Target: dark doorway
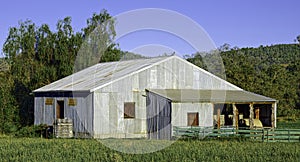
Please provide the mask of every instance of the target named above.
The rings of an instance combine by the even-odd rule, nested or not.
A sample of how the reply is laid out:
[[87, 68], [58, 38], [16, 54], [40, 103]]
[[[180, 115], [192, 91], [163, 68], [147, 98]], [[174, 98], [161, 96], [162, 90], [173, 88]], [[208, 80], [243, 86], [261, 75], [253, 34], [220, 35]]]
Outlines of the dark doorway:
[[249, 119], [250, 113], [250, 109], [249, 104], [236, 104], [236, 106], [238, 110], [239, 115], [239, 119]]
[[59, 119], [63, 119], [64, 117], [64, 101], [62, 100], [58, 101], [57, 100], [56, 109], [56, 118]]
[[254, 106], [254, 113], [255, 115], [255, 110], [259, 109], [259, 119], [262, 123], [264, 127], [270, 127], [272, 126], [271, 122], [272, 124], [271, 120], [272, 112], [272, 105], [270, 104], [257, 104], [255, 105]]
[[214, 104], [214, 110], [213, 114], [215, 119], [214, 120], [214, 121], [216, 125], [217, 115], [218, 113], [216, 112], [220, 111], [220, 125], [223, 126], [229, 126], [233, 125], [233, 109], [232, 104]]

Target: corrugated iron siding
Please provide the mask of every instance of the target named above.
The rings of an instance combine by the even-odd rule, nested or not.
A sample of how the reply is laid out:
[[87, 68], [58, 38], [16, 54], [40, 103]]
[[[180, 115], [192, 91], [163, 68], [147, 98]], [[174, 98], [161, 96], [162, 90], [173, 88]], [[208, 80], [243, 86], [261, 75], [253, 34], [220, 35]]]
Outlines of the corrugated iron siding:
[[171, 100], [168, 99], [151, 92], [147, 92], [147, 130], [148, 138], [151, 139], [161, 139], [170, 140], [171, 138], [171, 132], [172, 128], [171, 119], [172, 112], [171, 105]]
[[199, 126], [208, 127], [213, 126], [213, 104], [211, 103], [172, 103], [172, 122], [173, 126], [186, 126], [188, 125], [187, 120], [188, 122], [187, 115], [189, 113], [194, 113], [198, 112], [199, 114]]
[[[146, 94], [145, 89], [194, 89], [198, 88], [207, 89], [228, 89], [235, 90], [239, 88], [212, 75], [176, 57], [175, 57], [159, 64], [140, 72], [123, 78], [95, 91], [95, 96], [94, 101], [95, 101], [94, 124], [95, 137], [103, 138], [110, 137], [122, 138], [133, 137], [147, 137], [146, 118], [146, 97], [141, 96]], [[136, 117], [133, 119], [124, 119], [123, 112], [124, 106], [124, 102], [136, 102]], [[198, 105], [189, 105], [193, 108], [198, 106], [197, 111], [202, 115], [210, 114], [211, 113], [206, 111], [212, 106], [208, 104], [202, 104]], [[212, 125], [212, 118], [210, 122], [207, 116], [203, 124], [204, 126]], [[185, 125], [186, 120], [178, 120], [178, 125]], [[200, 121], [205, 118], [201, 117]], [[186, 114], [182, 114], [182, 116], [186, 116]], [[184, 109], [187, 106], [183, 106]], [[202, 107], [204, 110], [200, 110]]]
[[34, 124], [37, 125], [42, 124], [53, 125], [54, 121], [55, 106], [55, 102], [54, 101], [52, 105], [46, 105], [45, 103], [46, 97], [35, 97], [34, 114]]
[[[61, 97], [57, 96], [53, 97], [35, 97], [35, 109], [34, 116], [35, 114], [34, 123], [35, 125], [42, 124], [53, 125], [54, 122], [56, 118], [55, 111], [56, 113], [56, 104], [57, 100], [63, 100], [64, 102], [64, 114], [65, 118], [68, 118], [73, 120], [73, 124], [75, 135], [76, 136], [92, 136], [93, 134], [93, 106], [92, 108], [93, 102], [93, 97], [92, 93], [85, 97], [67, 97], [63, 96]], [[76, 99], [76, 105], [74, 106], [69, 106], [68, 103], [68, 99], [71, 98]], [[46, 105], [45, 102], [46, 98], [52, 98], [53, 100], [53, 105]], [[50, 94], [47, 95], [51, 96]]]

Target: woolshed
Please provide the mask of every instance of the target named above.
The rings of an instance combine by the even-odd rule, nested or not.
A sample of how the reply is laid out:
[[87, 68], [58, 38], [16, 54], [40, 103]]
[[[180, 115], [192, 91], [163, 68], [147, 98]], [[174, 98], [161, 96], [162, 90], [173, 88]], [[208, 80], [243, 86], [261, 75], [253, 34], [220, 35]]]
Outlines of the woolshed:
[[161, 57], [114, 62], [100, 63], [85, 69], [38, 89], [34, 90], [35, 101], [34, 114], [34, 124], [46, 124], [50, 126], [54, 124], [57, 119], [71, 119], [73, 132], [76, 137], [86, 136], [96, 138], [135, 138], [168, 139], [172, 138], [174, 126], [197, 126], [202, 127], [225, 126], [238, 127], [239, 121], [244, 120], [250, 128], [261, 127], [276, 127], [276, 100], [271, 98], [246, 91], [200, 68], [177, 56], [170, 56], [168, 57]]

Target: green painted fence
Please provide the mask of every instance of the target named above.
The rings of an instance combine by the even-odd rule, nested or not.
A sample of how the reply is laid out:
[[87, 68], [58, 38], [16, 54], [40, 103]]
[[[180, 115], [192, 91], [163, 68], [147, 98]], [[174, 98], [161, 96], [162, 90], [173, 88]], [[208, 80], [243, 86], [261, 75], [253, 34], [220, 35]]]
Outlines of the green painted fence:
[[245, 137], [250, 138], [254, 140], [266, 142], [300, 142], [300, 129], [276, 129], [264, 128], [266, 129], [259, 128], [255, 129], [243, 128], [236, 129], [231, 127], [223, 127], [219, 129], [216, 129], [212, 127], [180, 127], [174, 126], [173, 129], [173, 135], [176, 137], [185, 137], [204, 138], [208, 138], [229, 137]]
[[272, 129], [264, 131], [264, 141], [271, 142], [278, 142], [276, 141], [283, 142], [300, 142], [300, 129]]

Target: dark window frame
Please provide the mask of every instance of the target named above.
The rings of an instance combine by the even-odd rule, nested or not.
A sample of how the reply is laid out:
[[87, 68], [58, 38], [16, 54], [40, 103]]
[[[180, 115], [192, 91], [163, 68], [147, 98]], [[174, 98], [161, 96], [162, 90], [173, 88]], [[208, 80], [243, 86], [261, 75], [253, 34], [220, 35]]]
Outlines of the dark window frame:
[[53, 103], [54, 99], [52, 98], [46, 98], [45, 101], [45, 105], [53, 105]]
[[124, 102], [124, 119], [134, 119], [136, 114], [135, 113], [135, 102]]
[[[199, 112], [191, 112], [187, 113], [187, 125], [190, 126], [199, 126]], [[192, 116], [194, 116], [193, 122], [190, 122], [192, 119], [189, 118]]]
[[77, 99], [75, 98], [68, 98], [68, 106], [77, 106]]

